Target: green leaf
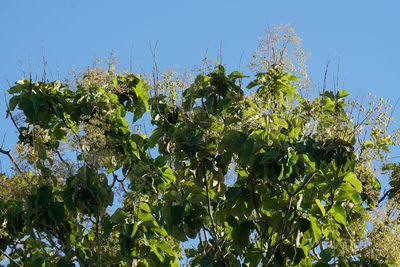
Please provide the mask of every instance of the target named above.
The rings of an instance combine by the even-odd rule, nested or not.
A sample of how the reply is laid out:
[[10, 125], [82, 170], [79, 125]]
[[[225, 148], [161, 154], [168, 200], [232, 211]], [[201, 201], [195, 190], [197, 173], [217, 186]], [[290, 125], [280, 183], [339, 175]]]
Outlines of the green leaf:
[[157, 128], [155, 129], [154, 129], [151, 135], [148, 139], [148, 143], [150, 148], [154, 147], [155, 146], [159, 143], [161, 138], [164, 134], [164, 132], [161, 128]]
[[136, 221], [133, 225], [132, 223], [126, 224], [124, 226], [124, 234], [128, 237], [133, 238], [137, 232], [138, 228], [138, 224]]
[[313, 171], [315, 168], [315, 162], [311, 161], [309, 157], [307, 156], [309, 155], [304, 154], [300, 154], [299, 157], [302, 161], [308, 164], [312, 169]]
[[296, 252], [295, 247], [289, 244], [288, 244], [284, 246], [284, 251], [287, 256], [290, 260], [293, 260], [295, 256]]
[[62, 127], [62, 124], [57, 124], [56, 128], [55, 126], [53, 130], [53, 135], [55, 138], [55, 139], [59, 140], [63, 140], [65, 138], [68, 133], [66, 129]]
[[58, 225], [62, 222], [65, 217], [65, 212], [64, 205], [58, 202], [51, 202], [49, 207], [48, 210], [48, 214], [51, 219], [55, 222], [55, 225]]
[[111, 218], [112, 223], [117, 224], [124, 222], [125, 219], [129, 217], [129, 214], [125, 212], [125, 211], [120, 208], [118, 208], [114, 213]]
[[249, 239], [251, 231], [253, 227], [253, 223], [250, 221], [243, 221], [239, 226], [234, 228], [232, 234], [233, 241], [234, 243], [234, 247], [239, 251], [243, 252], [249, 245]]
[[19, 81], [15, 84], [19, 84], [18, 85], [11, 87], [7, 90], [9, 94], [20, 93], [23, 89], [25, 87], [20, 85], [24, 83], [27, 81], [23, 79]]
[[231, 187], [226, 191], [225, 195], [228, 201], [230, 202], [236, 200], [236, 199], [241, 193], [241, 188], [239, 187]]
[[33, 266], [41, 267], [45, 267], [45, 257], [39, 257], [33, 262]]
[[341, 189], [343, 189], [343, 192], [337, 194], [334, 199], [338, 201], [344, 201], [351, 200], [354, 204], [358, 205], [361, 204], [361, 198], [360, 193], [356, 190], [350, 185], [346, 183], [341, 183], [340, 186]]
[[11, 111], [13, 111], [17, 105], [19, 101], [20, 96], [18, 95], [14, 96], [9, 100], [9, 106]]
[[320, 256], [325, 262], [329, 262], [331, 260], [334, 253], [333, 249], [331, 248], [325, 248], [327, 249], [322, 250], [319, 255], [320, 255]]
[[56, 267], [75, 267], [75, 264], [69, 262], [65, 259], [61, 258], [57, 263]]
[[162, 177], [168, 182], [174, 182], [175, 180], [175, 176], [172, 169], [168, 167], [164, 167], [160, 170], [162, 170]]
[[213, 265], [213, 257], [209, 256], [204, 256], [200, 258], [198, 262], [200, 265], [200, 267], [212, 267]]
[[254, 142], [256, 141], [252, 138], [248, 138], [244, 144], [243, 148], [243, 152], [239, 159], [242, 166], [246, 164], [253, 154]]
[[316, 262], [318, 263], [313, 264], [313, 267], [330, 267], [331, 265], [327, 263], [320, 262]]
[[311, 221], [311, 226], [315, 242], [316, 240], [316, 243], [319, 239], [321, 235], [321, 229], [318, 225], [317, 219], [310, 214], [309, 213], [310, 223]]
[[337, 97], [340, 98], [342, 98], [348, 96], [349, 94], [347, 90], [341, 90], [337, 93]]
[[242, 133], [238, 132], [235, 132], [234, 138], [233, 141], [233, 148], [235, 152], [241, 152], [243, 148], [243, 144], [245, 143], [246, 139], [246, 135]]
[[151, 212], [151, 211], [148, 204], [143, 202], [140, 202], [138, 206], [139, 206], [140, 209], [149, 213]]
[[264, 153], [263, 152], [263, 156], [267, 159], [276, 159], [279, 155], [277, 151], [268, 151]]
[[238, 78], [249, 77], [244, 75], [243, 74], [243, 73], [239, 71], [233, 71], [233, 72], [229, 74], [230, 79], [231, 78], [236, 78], [234, 79]]
[[132, 239], [134, 237], [138, 229], [138, 224], [136, 221], [133, 225], [132, 230], [130, 236]]
[[347, 182], [348, 182], [355, 187], [358, 192], [362, 192], [362, 183], [360, 181], [353, 172], [350, 172], [346, 174], [343, 180]]
[[171, 207], [170, 212], [171, 217], [172, 221], [175, 225], [179, 225], [183, 222], [185, 210], [183, 206], [177, 205], [175, 205]]
[[155, 164], [157, 167], [161, 167], [165, 166], [168, 161], [170, 158], [170, 156], [169, 155], [165, 155], [163, 156], [162, 155], [158, 156], [155, 160]]
[[89, 231], [88, 233], [88, 237], [89, 241], [93, 241], [94, 240], [96, 235], [94, 231]]
[[305, 232], [310, 228], [311, 224], [309, 220], [302, 218], [298, 219], [297, 221], [299, 229], [301, 232]]
[[300, 262], [302, 259], [306, 257], [303, 249], [301, 248], [296, 248], [296, 255], [294, 261], [294, 265], [297, 266]]
[[36, 118], [38, 112], [40, 108], [40, 107], [44, 106], [44, 105], [46, 102], [45, 97], [44, 99], [43, 95], [35, 93], [33, 90], [30, 96], [30, 99], [32, 102], [34, 110], [34, 118]]
[[39, 188], [38, 187], [37, 194], [37, 199], [39, 204], [42, 205], [49, 203], [53, 198], [53, 195], [50, 187], [48, 186], [43, 186]]
[[346, 213], [343, 207], [337, 204], [335, 204], [331, 210], [330, 211], [330, 212], [337, 222], [342, 223], [340, 224], [346, 225]]
[[144, 222], [154, 221], [155, 219], [151, 213], [144, 213], [140, 212], [138, 216], [138, 219]]
[[315, 202], [321, 211], [322, 215], [325, 216], [326, 212], [326, 211], [323, 205], [319, 199], [315, 199]]
[[160, 248], [162, 250], [168, 255], [175, 258], [176, 254], [172, 249], [171, 244], [167, 242], [166, 241], [161, 239], [156, 242], [156, 246]]
[[164, 262], [164, 256], [159, 252], [157, 246], [153, 243], [155, 242], [151, 242], [154, 244], [150, 244], [150, 246], [152, 250], [152, 251], [156, 256], [160, 262]]
[[259, 266], [262, 256], [261, 258], [262, 252], [257, 248], [252, 248], [247, 251], [245, 255], [245, 259], [244, 261], [245, 263], [249, 263], [249, 267], [255, 267]]

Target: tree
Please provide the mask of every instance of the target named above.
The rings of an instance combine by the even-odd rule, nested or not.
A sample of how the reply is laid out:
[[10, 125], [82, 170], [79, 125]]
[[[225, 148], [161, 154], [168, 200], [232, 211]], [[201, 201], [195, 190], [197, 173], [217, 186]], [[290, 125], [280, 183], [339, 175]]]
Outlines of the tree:
[[[253, 67], [258, 71], [246, 87], [242, 86], [246, 76], [237, 70], [227, 74], [224, 66], [217, 64], [214, 69], [200, 73], [187, 85], [167, 73], [160, 82], [155, 77], [152, 82], [132, 73], [117, 73], [110, 64], [109, 69], [90, 68], [73, 82], [19, 80], [8, 92], [13, 95], [9, 101], [7, 113], [20, 135], [14, 154], [1, 150], [14, 163], [14, 174], [1, 176], [2, 188], [0, 198], [0, 253], [8, 259], [11, 266], [71, 266], [75, 263], [85, 266], [178, 266], [185, 259], [193, 266], [327, 266], [338, 264], [345, 266], [382, 265], [394, 264], [398, 258], [367, 242], [383, 232], [383, 225], [378, 223], [370, 231], [366, 226], [373, 210], [390, 197], [395, 204], [398, 187], [398, 164], [385, 165], [384, 169], [391, 173], [391, 189], [380, 198], [381, 187], [373, 168], [376, 160], [384, 161], [390, 145], [397, 144], [397, 139], [386, 134], [390, 116], [384, 102], [376, 102], [365, 112], [358, 106], [360, 121], [355, 120], [353, 110], [359, 103], [347, 101], [348, 92], [323, 90], [317, 97], [303, 97], [299, 92], [299, 79], [285, 56], [287, 44], [273, 54], [264, 72], [257, 67], [257, 53]], [[184, 249], [181, 243], [189, 239], [197, 239], [197, 247]], [[145, 124], [151, 123], [151, 134], [145, 134]], [[115, 194], [122, 198], [121, 202], [113, 206]], [[14, 116], [15, 110], [20, 112], [18, 117]], [[298, 76], [305, 78], [303, 70]]]

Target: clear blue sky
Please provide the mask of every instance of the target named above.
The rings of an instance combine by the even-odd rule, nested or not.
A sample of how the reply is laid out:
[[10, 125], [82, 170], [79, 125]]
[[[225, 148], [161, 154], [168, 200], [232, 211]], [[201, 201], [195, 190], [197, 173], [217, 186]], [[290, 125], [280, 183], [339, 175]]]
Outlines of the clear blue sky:
[[[341, 75], [345, 83], [345, 87], [354, 95], [366, 95], [368, 92], [395, 100], [399, 97], [400, 86], [396, 79], [399, 75], [400, 48], [400, 1], [326, 1], [316, 0], [268, 1], [210, 0], [196, 1], [186, 0], [154, 1], [117, 0], [113, 1], [97, 0], [28, 0], [2, 0], [0, 5], [0, 87], [2, 91], [8, 88], [6, 77], [11, 83], [22, 77], [19, 55], [27, 71], [30, 57], [33, 73], [35, 73], [41, 61], [43, 43], [48, 66], [56, 79], [57, 65], [63, 79], [72, 66], [83, 67], [92, 64], [94, 57], [106, 57], [109, 51], [114, 50], [123, 67], [129, 67], [130, 48], [133, 43], [134, 72], [150, 71], [152, 63], [149, 44], [158, 41], [157, 59], [160, 70], [172, 65], [185, 66], [199, 64], [207, 48], [209, 57], [215, 59], [222, 41], [223, 63], [233, 67], [237, 66], [242, 52], [244, 63], [248, 62], [252, 51], [257, 47], [257, 37], [263, 36], [265, 27], [289, 22], [303, 40], [303, 49], [312, 54], [308, 62], [311, 78], [318, 83], [322, 80], [327, 60], [331, 60], [332, 70], [336, 68], [337, 58], [341, 58]], [[10, 145], [15, 137], [10, 123], [1, 118], [0, 136], [7, 132], [6, 144]], [[0, 111], [5, 114], [4, 100], [0, 100]]]

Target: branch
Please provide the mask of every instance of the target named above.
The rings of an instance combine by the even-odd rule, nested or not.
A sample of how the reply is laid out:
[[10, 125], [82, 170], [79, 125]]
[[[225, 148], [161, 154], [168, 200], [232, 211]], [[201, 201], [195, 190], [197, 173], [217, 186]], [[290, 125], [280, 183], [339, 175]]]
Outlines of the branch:
[[23, 136], [21, 131], [17, 125], [17, 124], [12, 115], [12, 114], [11, 110], [7, 101], [6, 94], [4, 94], [6, 107], [7, 107], [8, 114], [9, 114], [12, 121], [14, 125], [18, 131], [21, 136]]
[[99, 232], [99, 216], [100, 215], [96, 214], [96, 220], [95, 224], [96, 230], [96, 236], [97, 252], [97, 266], [100, 267], [101, 265], [101, 248]]
[[117, 181], [121, 184], [122, 188], [125, 193], [129, 193], [128, 192], [125, 187], [124, 182], [126, 178], [122, 179], [118, 179], [118, 176], [116, 175], [114, 171], [112, 172], [113, 176], [113, 181], [111, 185], [110, 186], [112, 189], [114, 186], [116, 181]]
[[310, 183], [312, 179], [318, 172], [318, 170], [317, 170], [315, 171], [314, 171], [306, 181], [292, 194], [290, 195], [293, 196], [297, 194], [302, 190]]
[[378, 205], [387, 197], [391, 190], [386, 190], [388, 191], [385, 191], [383, 195], [378, 201]]
[[224, 265], [227, 267], [230, 266], [225, 262], [224, 257], [224, 255], [221, 248], [219, 238], [217, 238], [216, 229], [216, 228], [213, 215], [211, 209], [211, 203], [209, 191], [208, 182], [205, 173], [204, 167], [203, 166], [204, 180], [204, 184], [206, 189], [207, 199], [207, 206], [209, 215], [211, 220], [212, 228], [213, 228], [211, 233], [211, 230], [210, 233], [215, 241], [218, 251], [221, 255], [223, 260]]
[[0, 153], [7, 155], [10, 159], [20, 174], [24, 173], [23, 172], [18, 165], [12, 156], [9, 150], [3, 150], [1, 147], [0, 149]]
[[0, 253], [4, 255], [6, 257], [12, 262], [18, 266], [21, 267], [22, 267], [24, 266], [16, 261], [6, 253], [2, 250], [0, 248]]

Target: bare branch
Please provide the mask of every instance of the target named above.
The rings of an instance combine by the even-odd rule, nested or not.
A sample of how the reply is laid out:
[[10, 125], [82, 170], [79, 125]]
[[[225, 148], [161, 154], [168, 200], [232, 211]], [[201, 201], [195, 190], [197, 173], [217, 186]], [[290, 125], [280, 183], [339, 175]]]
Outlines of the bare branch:
[[7, 155], [10, 159], [18, 171], [18, 172], [22, 174], [23, 173], [22, 171], [12, 156], [10, 152], [11, 151], [5, 150], [4, 151], [1, 147], [0, 149], [0, 153]]
[[22, 267], [23, 265], [19, 263], [16, 261], [6, 253], [2, 250], [0, 248], [0, 253], [4, 255], [6, 257], [12, 262], [18, 266]]
[[6, 107], [7, 107], [8, 113], [14, 125], [18, 131], [21, 136], [22, 136], [22, 133], [13, 117], [12, 113], [7, 100], [6, 94], [4, 94]]

